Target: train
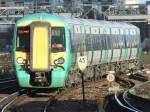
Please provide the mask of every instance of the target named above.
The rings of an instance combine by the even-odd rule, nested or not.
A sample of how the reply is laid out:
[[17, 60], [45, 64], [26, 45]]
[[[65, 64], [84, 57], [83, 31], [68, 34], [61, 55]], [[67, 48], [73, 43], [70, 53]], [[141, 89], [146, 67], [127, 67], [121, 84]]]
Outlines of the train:
[[97, 79], [102, 77], [107, 74], [107, 71], [115, 71], [116, 74], [119, 71], [125, 72], [136, 69], [136, 66], [140, 59], [141, 53], [141, 49], [140, 32], [139, 28], [131, 24], [123, 22], [115, 22], [102, 20], [98, 20], [78, 18], [64, 17], [43, 12], [29, 15], [17, 20], [14, 30], [13, 45], [13, 60], [15, 72], [20, 87], [27, 88], [57, 88], [67, 86], [81, 82], [81, 74], [78, 65], [77, 61], [78, 57], [83, 56], [87, 56], [87, 66], [84, 72], [85, 73], [84, 78], [88, 80]]

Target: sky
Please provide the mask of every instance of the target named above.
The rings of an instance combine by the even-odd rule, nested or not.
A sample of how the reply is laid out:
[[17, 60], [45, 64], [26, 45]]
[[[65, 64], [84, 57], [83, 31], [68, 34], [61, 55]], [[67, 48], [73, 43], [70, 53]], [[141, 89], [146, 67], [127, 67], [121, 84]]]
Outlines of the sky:
[[150, 1], [150, 0], [140, 0], [141, 3], [145, 3], [146, 1]]

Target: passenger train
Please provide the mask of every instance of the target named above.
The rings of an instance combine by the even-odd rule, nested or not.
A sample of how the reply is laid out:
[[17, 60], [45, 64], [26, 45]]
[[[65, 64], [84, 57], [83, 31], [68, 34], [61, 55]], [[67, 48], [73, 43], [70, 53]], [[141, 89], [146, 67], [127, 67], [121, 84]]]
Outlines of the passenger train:
[[87, 56], [88, 60], [88, 65], [86, 69], [84, 78], [87, 79], [99, 78], [108, 73], [106, 71], [122, 71], [125, 73], [127, 69], [134, 69], [137, 63], [140, 58], [141, 53], [140, 30], [135, 26], [131, 24], [122, 22], [112, 22], [88, 19], [75, 18], [63, 17], [45, 13], [36, 13], [19, 19], [16, 23], [14, 34], [13, 43], [13, 59], [15, 70], [19, 85], [26, 88], [52, 88], [63, 87], [66, 85], [70, 85], [74, 83], [80, 83], [81, 79], [77, 62], [77, 58], [80, 56]]

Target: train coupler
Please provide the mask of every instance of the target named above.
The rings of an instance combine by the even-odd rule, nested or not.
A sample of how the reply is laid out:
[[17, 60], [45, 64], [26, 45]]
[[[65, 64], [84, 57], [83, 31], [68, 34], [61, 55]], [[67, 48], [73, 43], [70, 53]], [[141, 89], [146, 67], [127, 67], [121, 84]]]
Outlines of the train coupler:
[[44, 73], [35, 73], [34, 81], [35, 85], [42, 86], [48, 86], [49, 85], [48, 78], [48, 74]]

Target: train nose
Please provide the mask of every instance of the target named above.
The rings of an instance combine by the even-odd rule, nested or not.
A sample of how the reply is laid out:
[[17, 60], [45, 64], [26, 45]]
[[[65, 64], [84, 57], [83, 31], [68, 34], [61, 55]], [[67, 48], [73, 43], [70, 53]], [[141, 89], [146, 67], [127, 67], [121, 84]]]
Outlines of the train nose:
[[31, 47], [30, 54], [31, 55], [30, 59], [31, 65], [31, 71], [49, 71], [50, 69], [49, 70], [50, 61], [49, 59], [50, 55], [49, 40], [50, 34], [49, 32], [50, 28], [50, 24], [45, 22], [33, 22], [30, 27], [31, 27], [32, 32], [31, 37], [31, 45], [30, 43]]

